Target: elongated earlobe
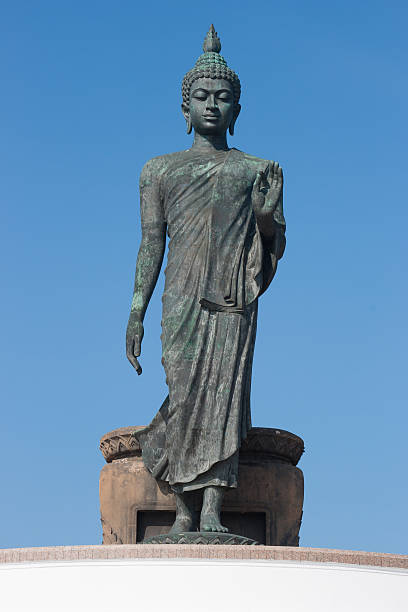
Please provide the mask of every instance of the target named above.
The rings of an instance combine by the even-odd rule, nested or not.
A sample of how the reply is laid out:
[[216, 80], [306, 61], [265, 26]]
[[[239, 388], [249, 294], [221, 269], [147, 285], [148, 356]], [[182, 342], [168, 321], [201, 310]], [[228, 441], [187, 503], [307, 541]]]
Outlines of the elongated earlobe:
[[183, 102], [182, 106], [181, 104], [181, 109], [186, 122], [187, 130], [187, 134], [191, 134], [192, 130], [192, 124], [188, 105]]
[[229, 126], [229, 132], [232, 137], [234, 134], [234, 130], [236, 121], [240, 113], [241, 107], [241, 105], [237, 104], [235, 108], [235, 110], [233, 118]]

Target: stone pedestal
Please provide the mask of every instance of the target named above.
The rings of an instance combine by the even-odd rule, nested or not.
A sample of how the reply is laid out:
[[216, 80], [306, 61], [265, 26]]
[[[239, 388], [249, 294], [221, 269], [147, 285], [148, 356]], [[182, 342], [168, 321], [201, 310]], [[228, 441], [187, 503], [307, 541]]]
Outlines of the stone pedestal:
[[175, 534], [161, 534], [150, 537], [143, 541], [143, 545], [179, 545], [181, 544], [186, 546], [197, 545], [212, 546], [216, 545], [221, 546], [255, 546], [259, 544], [256, 541], [237, 534], [218, 532], [209, 532], [192, 531], [188, 532], [183, 532]]
[[[284, 546], [298, 546], [303, 503], [303, 473], [296, 466], [303, 452], [304, 447], [302, 439], [287, 431], [268, 428], [252, 428], [240, 451], [239, 478], [239, 488], [226, 492], [222, 512], [222, 522], [233, 533], [255, 540], [261, 544]], [[134, 544], [156, 535], [168, 533], [175, 518], [175, 505], [174, 496], [167, 484], [155, 480], [143, 465], [139, 444], [131, 434], [139, 427], [125, 427], [110, 432], [102, 437], [100, 447], [107, 463], [102, 469], [100, 479], [100, 502], [103, 531], [103, 544]]]

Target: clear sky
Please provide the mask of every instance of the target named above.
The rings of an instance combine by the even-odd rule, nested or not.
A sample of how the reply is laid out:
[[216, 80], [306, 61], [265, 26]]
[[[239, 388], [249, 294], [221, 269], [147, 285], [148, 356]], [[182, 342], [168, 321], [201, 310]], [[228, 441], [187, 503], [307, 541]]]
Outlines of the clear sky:
[[1, 347], [1, 468], [0, 547], [101, 543], [97, 483], [104, 460], [98, 449], [100, 435], [119, 426], [148, 424], [166, 395], [160, 343], [161, 280], [146, 317], [142, 356], [143, 376], [137, 377], [125, 358], [124, 341], [139, 239], [138, 177], [143, 164], [153, 156], [190, 147], [180, 109], [182, 76], [194, 65], [211, 21], [221, 37], [223, 55], [242, 80], [242, 110], [231, 145], [254, 155], [279, 161], [285, 171], [285, 210], [288, 227], [288, 247], [270, 291], [262, 297], [253, 375], [252, 412], [254, 425], [287, 429], [304, 438], [307, 451], [299, 464], [305, 474], [305, 503], [300, 545], [407, 553], [407, 286], [406, 282], [407, 184], [407, 3], [400, 1], [319, 1], [182, 3], [174, 2], [13, 0], [0, 6], [1, 98], [0, 174], [2, 299], [0, 303]]

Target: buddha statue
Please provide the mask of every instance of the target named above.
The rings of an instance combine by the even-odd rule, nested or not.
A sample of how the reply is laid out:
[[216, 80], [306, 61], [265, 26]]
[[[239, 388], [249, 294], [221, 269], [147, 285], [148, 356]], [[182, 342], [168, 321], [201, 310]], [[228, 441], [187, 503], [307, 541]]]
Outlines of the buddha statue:
[[[259, 158], [228, 146], [227, 131], [232, 136], [241, 108], [239, 103], [241, 88], [239, 79], [220, 54], [222, 45], [212, 25], [204, 41], [203, 53], [182, 81], [182, 110], [189, 134], [193, 132], [193, 142], [189, 149], [153, 158], [142, 169], [140, 180], [140, 195], [142, 238], [137, 258], [134, 291], [126, 337], [127, 357], [138, 374], [143, 373], [139, 362], [145, 313], [160, 272], [168, 236], [168, 252], [162, 314], [162, 357], [169, 393], [150, 425], [134, 434], [140, 443], [144, 464], [154, 477], [169, 484], [176, 497], [176, 520], [171, 530], [173, 534], [195, 530], [221, 532], [227, 531], [220, 521], [221, 502], [226, 489], [237, 487], [239, 449], [251, 426], [250, 403], [251, 374], [257, 322], [258, 298], [269, 286], [285, 247], [285, 223], [283, 215], [283, 174], [279, 163]], [[201, 511], [199, 518], [193, 510], [193, 496], [200, 495]]]

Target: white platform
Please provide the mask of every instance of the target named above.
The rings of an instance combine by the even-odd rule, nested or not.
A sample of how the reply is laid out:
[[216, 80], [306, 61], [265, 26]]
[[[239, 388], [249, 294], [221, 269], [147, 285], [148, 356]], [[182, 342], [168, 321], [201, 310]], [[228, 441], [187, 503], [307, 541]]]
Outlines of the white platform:
[[195, 559], [155, 559], [62, 560], [7, 563], [0, 564], [0, 592], [1, 610], [5, 612], [24, 611], [105, 611], [131, 610], [147, 612], [222, 612], [253, 612], [263, 610], [282, 612], [408, 612], [408, 569], [376, 567], [338, 563], [324, 563], [303, 561]]

